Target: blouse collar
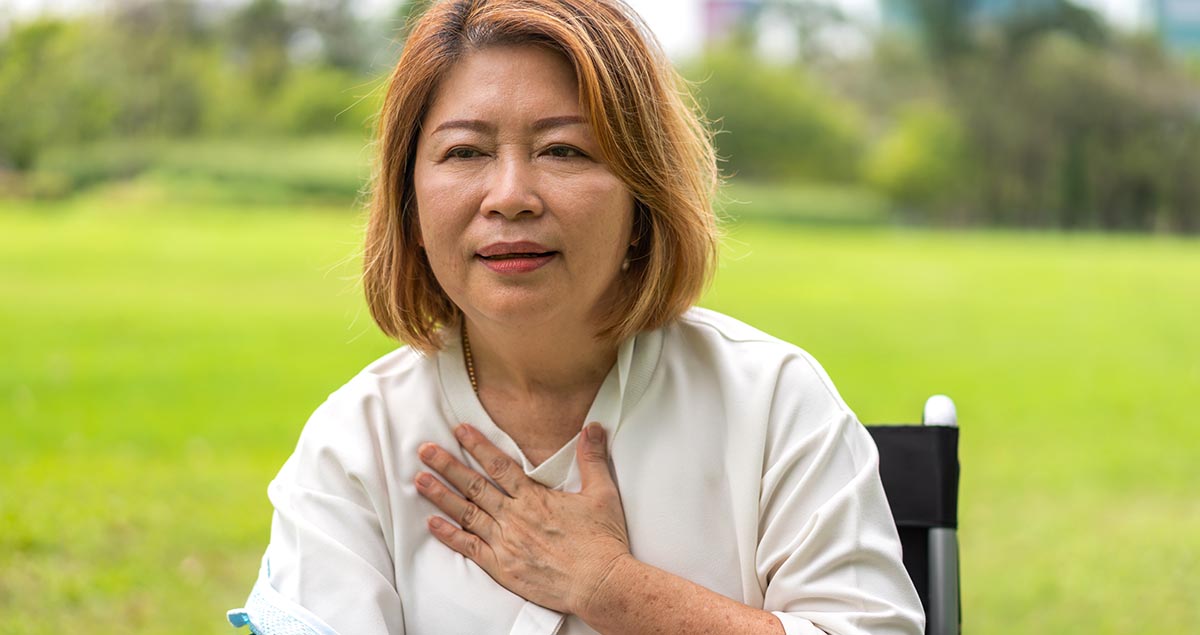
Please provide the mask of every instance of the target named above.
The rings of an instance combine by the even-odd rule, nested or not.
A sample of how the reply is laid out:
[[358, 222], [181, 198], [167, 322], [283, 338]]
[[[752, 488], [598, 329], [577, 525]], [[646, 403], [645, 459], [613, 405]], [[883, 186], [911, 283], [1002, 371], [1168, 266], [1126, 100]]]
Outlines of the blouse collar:
[[[471, 386], [465, 366], [459, 328], [443, 329], [443, 346], [435, 358], [444, 395], [454, 419], [447, 424], [470, 423], [495, 445], [521, 463], [527, 475], [550, 488], [572, 491], [579, 489], [578, 470], [574, 459], [577, 436], [540, 464], [533, 465], [509, 436], [495, 424], [482, 405]], [[605, 378], [586, 416], [585, 423], [598, 422], [605, 428], [610, 449], [618, 436], [623, 418], [644, 395], [659, 361], [663, 337], [662, 329], [640, 333], [624, 341], [619, 347], [616, 361]]]

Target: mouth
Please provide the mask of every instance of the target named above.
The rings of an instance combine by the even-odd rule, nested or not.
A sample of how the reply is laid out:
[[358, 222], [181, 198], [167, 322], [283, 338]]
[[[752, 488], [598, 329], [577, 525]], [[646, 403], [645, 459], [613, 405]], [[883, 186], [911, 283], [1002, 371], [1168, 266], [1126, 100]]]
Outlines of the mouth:
[[554, 251], [547, 251], [545, 252], [518, 252], [498, 254], [485, 256], [479, 253], [479, 258], [490, 261], [497, 261], [519, 259], [532, 259], [548, 257], [558, 254]]
[[491, 243], [479, 249], [476, 255], [486, 259], [500, 259], [537, 257], [556, 253], [550, 247], [534, 241], [520, 240], [522, 241], [504, 241]]
[[529, 273], [538, 269], [555, 259], [561, 253], [536, 243], [526, 242], [517, 243], [496, 243], [485, 247], [476, 253], [476, 257], [486, 266], [494, 272], [501, 274], [518, 274]]

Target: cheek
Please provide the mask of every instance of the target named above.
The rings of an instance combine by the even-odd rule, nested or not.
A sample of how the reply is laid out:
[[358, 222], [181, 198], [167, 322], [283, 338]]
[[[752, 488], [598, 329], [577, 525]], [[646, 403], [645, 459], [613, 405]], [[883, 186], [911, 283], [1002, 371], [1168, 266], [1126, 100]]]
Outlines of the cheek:
[[435, 249], [444, 248], [447, 242], [459, 234], [471, 215], [470, 211], [463, 213], [467, 206], [467, 197], [463, 186], [440, 182], [430, 174], [422, 177], [418, 171], [414, 176], [414, 181], [421, 184], [414, 187], [418, 226], [422, 246]]
[[431, 202], [439, 199], [417, 196], [415, 208], [417, 220], [418, 242], [431, 266], [439, 278], [446, 274], [451, 252], [452, 241], [448, 233], [447, 224], [440, 219], [438, 206]]
[[452, 233], [444, 222], [440, 222], [435, 209], [422, 208], [418, 203], [418, 225], [420, 232], [420, 244], [432, 266], [436, 269], [444, 269], [447, 263], [452, 261], [453, 247], [456, 243]]
[[599, 208], [589, 215], [592, 222], [591, 235], [605, 240], [597, 240], [597, 246], [612, 250], [623, 258], [632, 236], [633, 212], [634, 204], [632, 195], [619, 183], [615, 186], [611, 186], [595, 193], [591, 199], [601, 203]]

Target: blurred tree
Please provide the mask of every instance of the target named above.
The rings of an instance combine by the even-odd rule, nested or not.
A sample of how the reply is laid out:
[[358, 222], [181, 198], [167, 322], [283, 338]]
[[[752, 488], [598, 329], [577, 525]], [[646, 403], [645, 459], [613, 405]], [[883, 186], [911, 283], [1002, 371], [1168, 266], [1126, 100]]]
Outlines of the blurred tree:
[[27, 170], [35, 164], [38, 154], [50, 146], [83, 142], [99, 137], [110, 129], [119, 111], [119, 96], [109, 76], [97, 70], [105, 70], [105, 50], [97, 45], [90, 32], [80, 24], [46, 20], [16, 25], [0, 43], [0, 167], [8, 166], [20, 170]]
[[980, 18], [985, 3], [980, 0], [892, 0], [915, 19], [917, 32], [932, 60], [941, 67], [953, 66], [957, 61], [975, 51], [979, 44], [979, 33], [996, 26], [1011, 49], [1022, 49], [1024, 43], [1032, 41], [1042, 34], [1053, 31], [1070, 32], [1083, 40], [1100, 43], [1108, 36], [1102, 19], [1093, 11], [1079, 6], [1068, 0], [1044, 0], [1018, 5], [1005, 14], [989, 19]]
[[127, 135], [145, 134], [168, 135], [200, 132], [208, 96], [198, 78], [204, 75], [206, 66], [214, 62], [209, 54], [213, 43], [211, 30], [201, 19], [197, 3], [192, 0], [168, 0], [163, 2], [127, 1], [114, 4], [114, 10], [105, 18], [97, 18], [91, 24], [99, 51], [108, 57], [106, 68], [107, 80], [118, 87], [121, 93], [121, 107], [113, 131]]
[[857, 174], [862, 148], [861, 126], [854, 105], [823, 90], [797, 67], [771, 65], [733, 48], [712, 52], [684, 71], [688, 76], [696, 78], [700, 101], [719, 131], [715, 138], [718, 154], [727, 161], [726, 170], [734, 175], [758, 179], [849, 180]]
[[370, 91], [370, 85], [357, 76], [336, 68], [324, 67], [291, 74], [269, 106], [269, 119], [260, 127], [273, 132], [295, 135], [344, 131], [362, 134], [369, 130], [381, 105], [379, 91]]
[[958, 58], [972, 49], [972, 41], [970, 27], [970, 19], [978, 0], [899, 0], [901, 4], [905, 4], [918, 25], [917, 29], [929, 55], [934, 62], [944, 66], [952, 63]]
[[1068, 34], [1083, 42], [1096, 46], [1104, 45], [1109, 41], [1110, 33], [1102, 18], [1094, 11], [1064, 0], [1057, 0], [1047, 3], [1040, 10], [1020, 12], [1015, 14], [1001, 23], [1004, 40], [1011, 51], [1019, 53], [1039, 39], [1042, 35], [1054, 32]]
[[[1200, 87], [1156, 46], [1137, 39], [1129, 41], [1116, 40], [1096, 13], [1063, 0], [1043, 0], [990, 23], [971, 18], [971, 10], [982, 5], [968, 0], [901, 0], [918, 19], [923, 46], [937, 69], [938, 86], [928, 93], [950, 119], [900, 110], [867, 165], [866, 176], [905, 208], [923, 207], [930, 219], [965, 217], [976, 222], [1070, 228], [1195, 231], [1200, 211], [1197, 207], [1200, 157], [1200, 121], [1194, 105], [1200, 102]], [[950, 120], [959, 122], [965, 154], [957, 147]], [[966, 199], [955, 184], [973, 183]]]
[[288, 44], [294, 32], [295, 26], [281, 0], [252, 0], [249, 4], [236, 12], [229, 21], [228, 37], [237, 62], [246, 69], [256, 93], [261, 96], [273, 93], [283, 81], [289, 67]]
[[[905, 207], [923, 207], [930, 218], [958, 218], [966, 207], [968, 221], [1009, 225], [1089, 229], [1195, 231], [1200, 221], [1197, 192], [1200, 179], [1200, 121], [1194, 105], [1200, 102], [1200, 89], [1165, 56], [1146, 53], [1139, 44], [1095, 47], [1065, 32], [1053, 32], [1022, 42], [1019, 54], [999, 43], [983, 44], [975, 53], [960, 60], [954, 89], [942, 89], [940, 101], [960, 122], [967, 154], [960, 154], [947, 131], [936, 120], [902, 111], [868, 164], [867, 177]], [[965, 198], [951, 186], [962, 183], [972, 184]], [[918, 148], [931, 156], [919, 156]]]
[[1154, 119], [1170, 116], [1168, 103], [1153, 104], [1150, 95], [1140, 94], [1136, 79], [1115, 54], [1087, 47], [1067, 36], [1046, 36], [1026, 45], [1028, 50], [1013, 66], [992, 65], [1009, 80], [1005, 97], [985, 96], [994, 91], [974, 83], [963, 94], [989, 168], [1018, 177], [1002, 188], [998, 182], [985, 183], [981, 192], [989, 215], [1002, 221], [1033, 225], [1150, 229], [1160, 189], [1156, 182], [1164, 166], [1147, 152], [1146, 142], [1159, 136]]
[[976, 186], [978, 178], [970, 151], [967, 131], [955, 112], [936, 102], [926, 101], [911, 104], [900, 109], [898, 123], [874, 148], [866, 163], [865, 174], [867, 182], [902, 207], [911, 216], [930, 222], [961, 224], [968, 220], [965, 210], [970, 200], [970, 193]]
[[297, 24], [312, 31], [319, 36], [321, 48], [321, 60], [324, 64], [347, 71], [360, 72], [368, 70], [371, 52], [369, 40], [364, 37], [365, 28], [353, 11], [355, 0], [306, 0], [295, 7]]

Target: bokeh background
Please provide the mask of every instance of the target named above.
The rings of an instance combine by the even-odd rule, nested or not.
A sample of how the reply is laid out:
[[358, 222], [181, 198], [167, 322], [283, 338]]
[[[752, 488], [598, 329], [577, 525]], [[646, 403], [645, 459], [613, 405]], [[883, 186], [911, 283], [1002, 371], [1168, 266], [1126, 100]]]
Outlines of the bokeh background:
[[[721, 269], [704, 302], [814, 352], [865, 422], [916, 420], [925, 396], [946, 392], [958, 402], [963, 437], [961, 526], [964, 624], [967, 633], [1197, 633], [1200, 620], [1200, 7], [1200, 0], [677, 0], [636, 2], [695, 89], [714, 126], [727, 180], [719, 203], [728, 234]], [[372, 327], [356, 279], [375, 110], [417, 2], [378, 0], [0, 0], [0, 634], [227, 633], [223, 610], [241, 604], [256, 574], [271, 519], [265, 489], [314, 407], [362, 366], [395, 347]]]

